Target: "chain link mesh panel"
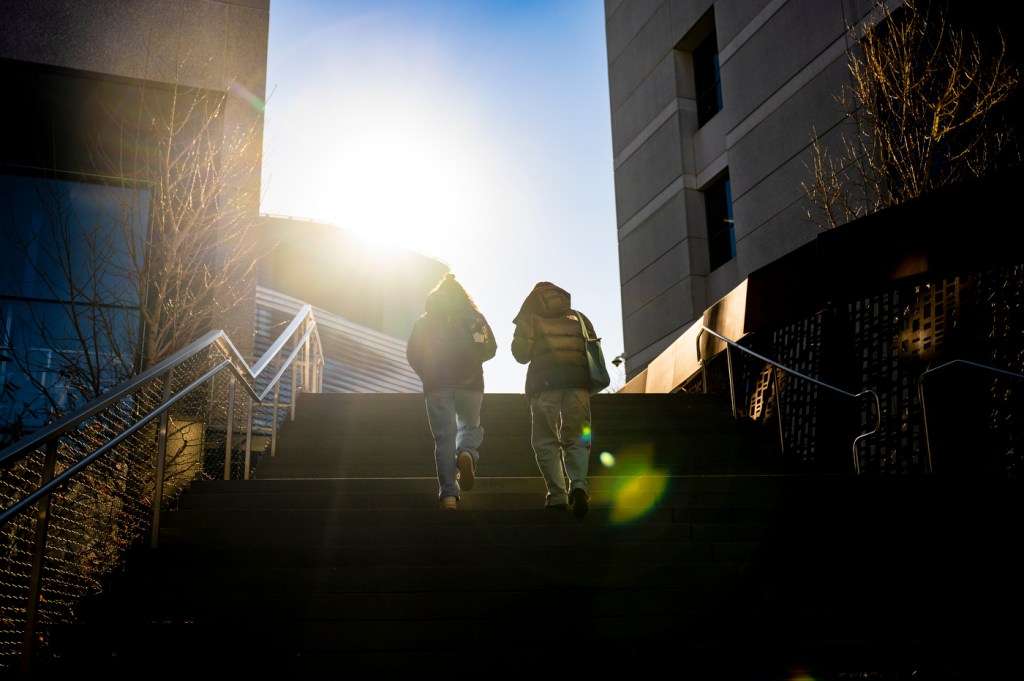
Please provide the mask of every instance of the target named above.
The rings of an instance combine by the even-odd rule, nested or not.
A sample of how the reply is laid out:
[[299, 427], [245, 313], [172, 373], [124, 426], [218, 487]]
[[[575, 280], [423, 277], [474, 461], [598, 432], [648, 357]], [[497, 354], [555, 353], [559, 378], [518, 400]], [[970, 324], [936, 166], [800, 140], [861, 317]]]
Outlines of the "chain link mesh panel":
[[[1024, 372], [1024, 266], [1012, 266], [969, 275], [898, 280], [889, 288], [836, 304], [814, 316], [747, 334], [741, 345], [792, 370], [854, 394], [870, 390], [878, 394], [881, 413], [879, 431], [863, 439], [858, 446], [859, 472], [871, 474], [922, 474], [930, 464], [919, 387], [923, 373], [958, 358], [1015, 374]], [[933, 452], [941, 452], [937, 467], [1018, 476], [1020, 471], [1024, 385], [1017, 375], [972, 368], [936, 371], [927, 384], [928, 420]], [[766, 424], [769, 418], [782, 418], [784, 450], [803, 463], [820, 465], [824, 457], [836, 458], [837, 447], [851, 445], [856, 434], [870, 431], [875, 423], [873, 400], [859, 402], [833, 396], [828, 389], [735, 349], [732, 353], [732, 370], [739, 414]], [[693, 376], [682, 387], [697, 392], [706, 380], [709, 392], [729, 392], [728, 366], [724, 352], [706, 362], [705, 376]], [[848, 440], [837, 439], [835, 433], [849, 430]], [[828, 331], [825, 319], [832, 319], [836, 327]]]
[[[133, 392], [79, 422], [48, 445], [54, 456], [53, 477], [79, 465], [77, 472], [52, 492], [0, 525], [0, 668], [18, 668], [26, 632], [31, 625], [29, 607], [40, 508], [48, 507], [45, 548], [32, 646], [36, 657], [47, 657], [52, 625], [73, 620], [78, 602], [102, 589], [103, 578], [122, 565], [129, 549], [150, 539], [156, 501], [168, 509], [194, 479], [248, 478], [269, 441], [274, 418], [279, 425], [288, 413], [288, 404], [275, 404], [272, 392], [255, 404], [244, 386], [226, 369], [207, 375], [227, 360], [240, 364], [215, 342], [173, 368], [168, 386], [165, 373], [138, 385]], [[0, 470], [0, 505], [8, 510], [47, 482], [47, 446], [43, 445]], [[278, 360], [250, 384], [258, 396], [267, 390], [289, 352], [299, 344], [300, 326]], [[314, 388], [319, 381], [309, 378], [321, 365], [316, 335], [312, 336], [309, 374], [300, 361], [285, 369], [282, 379], [290, 383], [292, 370], [307, 377], [303, 388]], [[157, 414], [168, 398], [175, 400], [166, 411], [166, 448], [162, 484], [157, 495], [157, 465], [161, 420]], [[100, 457], [89, 460], [100, 447], [117, 442]], [[255, 428], [249, 429], [250, 405]]]

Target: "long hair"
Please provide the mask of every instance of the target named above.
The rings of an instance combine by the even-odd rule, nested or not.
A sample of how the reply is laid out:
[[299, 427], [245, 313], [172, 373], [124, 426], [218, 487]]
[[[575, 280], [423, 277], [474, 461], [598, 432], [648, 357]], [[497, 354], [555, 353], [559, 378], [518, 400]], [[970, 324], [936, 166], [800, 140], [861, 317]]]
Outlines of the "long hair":
[[439, 282], [431, 291], [428, 295], [428, 298], [433, 295], [438, 294], [454, 298], [465, 299], [468, 307], [475, 311], [479, 311], [473, 299], [459, 282], [455, 280], [455, 275], [449, 272], [445, 274]]

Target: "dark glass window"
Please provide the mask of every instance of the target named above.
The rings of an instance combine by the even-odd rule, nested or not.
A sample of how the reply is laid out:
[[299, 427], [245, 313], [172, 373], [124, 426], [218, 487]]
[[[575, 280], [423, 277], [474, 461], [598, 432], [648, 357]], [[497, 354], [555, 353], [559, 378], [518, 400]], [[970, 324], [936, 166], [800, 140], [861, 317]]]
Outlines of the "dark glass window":
[[148, 218], [149, 192], [145, 189], [105, 186], [66, 180], [0, 175], [0, 234], [5, 246], [0, 251], [0, 431], [0, 437], [14, 435], [14, 426], [30, 429], [45, 423], [50, 405], [43, 390], [62, 412], [80, 405], [89, 395], [78, 395], [74, 386], [85, 382], [85, 373], [100, 381], [102, 390], [111, 387], [130, 370], [123, 364], [137, 342], [139, 294], [137, 261], [141, 256]]
[[697, 47], [693, 52], [694, 78], [697, 102], [698, 126], [702, 126], [721, 110], [723, 105], [720, 77], [718, 48], [714, 30]]
[[735, 257], [735, 245], [734, 226], [729, 178], [725, 176], [707, 187], [704, 192], [706, 217], [707, 223], [710, 269], [714, 270]]

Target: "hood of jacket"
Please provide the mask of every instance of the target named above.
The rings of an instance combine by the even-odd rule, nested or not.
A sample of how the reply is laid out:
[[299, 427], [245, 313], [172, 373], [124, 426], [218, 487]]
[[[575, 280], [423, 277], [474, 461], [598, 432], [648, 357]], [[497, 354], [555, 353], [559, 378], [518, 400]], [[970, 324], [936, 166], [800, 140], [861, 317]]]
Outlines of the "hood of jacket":
[[566, 315], [571, 308], [571, 295], [565, 290], [550, 282], [543, 281], [537, 283], [522, 305], [513, 322], [518, 323], [524, 320], [528, 315], [535, 314], [543, 318], [556, 318]]

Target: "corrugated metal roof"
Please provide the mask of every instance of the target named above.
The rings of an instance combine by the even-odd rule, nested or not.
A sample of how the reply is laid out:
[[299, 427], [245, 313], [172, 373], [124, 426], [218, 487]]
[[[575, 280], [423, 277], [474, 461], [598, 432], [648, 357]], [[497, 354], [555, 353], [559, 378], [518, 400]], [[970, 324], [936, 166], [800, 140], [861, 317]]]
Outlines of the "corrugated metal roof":
[[[314, 312], [325, 360], [323, 379], [323, 392], [418, 393], [422, 391], [421, 382], [406, 360], [406, 342], [349, 321], [337, 315], [314, 307]], [[305, 303], [282, 293], [263, 287], [257, 287], [257, 295], [255, 350], [257, 356], [261, 355], [276, 336], [275, 329], [280, 325], [286, 324]]]

